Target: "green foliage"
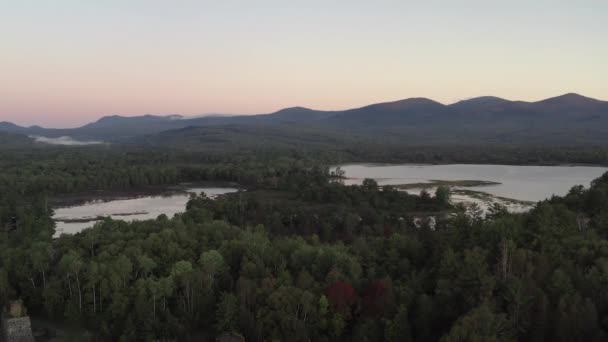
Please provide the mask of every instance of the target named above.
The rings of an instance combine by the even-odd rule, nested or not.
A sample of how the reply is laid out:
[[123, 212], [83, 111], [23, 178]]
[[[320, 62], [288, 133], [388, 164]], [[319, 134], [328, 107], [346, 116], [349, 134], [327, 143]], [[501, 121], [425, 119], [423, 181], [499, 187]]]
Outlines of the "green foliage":
[[[31, 151], [31, 163], [14, 154], [0, 161], [6, 167], [0, 174], [0, 302], [22, 298], [30, 313], [65, 320], [87, 329], [100, 340], [186, 340], [202, 334], [211, 337], [227, 332], [241, 333], [248, 341], [438, 341], [473, 341], [606, 340], [608, 328], [608, 219], [608, 175], [597, 179], [590, 189], [574, 188], [568, 195], [541, 202], [530, 213], [512, 214], [497, 206], [485, 217], [475, 210], [469, 215], [442, 215], [451, 210], [447, 188], [433, 196], [417, 197], [367, 180], [363, 186], [348, 187], [328, 181], [330, 175], [321, 162], [304, 158], [215, 159], [209, 156], [105, 152], [95, 157], [75, 148], [73, 156], [51, 150], [56, 161]], [[108, 189], [181, 181], [218, 180], [247, 184], [249, 190], [212, 200], [202, 196], [192, 197], [184, 214], [139, 222], [105, 221], [78, 234], [52, 239], [53, 227], [48, 201], [58, 192], [103, 188]], [[436, 215], [439, 222], [436, 231], [413, 225], [413, 215]], [[15, 216], [17, 229], [10, 229]]]
[[237, 326], [238, 310], [239, 310], [238, 303], [238, 298], [234, 294], [230, 293], [223, 293], [218, 305], [217, 312], [217, 330], [221, 332], [232, 332], [236, 331]]
[[515, 339], [511, 338], [507, 330], [507, 322], [506, 315], [502, 314], [496, 314], [492, 312], [488, 304], [485, 303], [480, 306], [472, 310], [459, 320], [451, 329], [449, 333], [440, 341], [444, 342], [504, 342], [515, 341]]
[[440, 186], [436, 189], [435, 196], [436, 199], [439, 203], [447, 205], [449, 203], [451, 194], [451, 190], [450, 190], [449, 186]]

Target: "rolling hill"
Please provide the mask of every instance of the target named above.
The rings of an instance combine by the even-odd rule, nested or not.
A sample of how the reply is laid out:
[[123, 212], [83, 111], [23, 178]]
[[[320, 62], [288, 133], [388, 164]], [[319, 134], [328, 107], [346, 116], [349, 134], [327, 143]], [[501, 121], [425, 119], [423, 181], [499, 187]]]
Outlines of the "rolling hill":
[[[380, 103], [352, 109], [337, 111], [323, 111], [299, 107], [288, 108], [269, 114], [252, 115], [210, 116], [191, 118], [174, 115], [166, 116], [149, 115], [134, 117], [113, 116], [104, 117], [93, 123], [75, 129], [47, 129], [39, 127], [22, 127], [6, 122], [0, 123], [0, 131], [49, 137], [69, 136], [75, 139], [98, 140], [113, 142], [176, 144], [183, 145], [186, 140], [203, 144], [210, 135], [218, 136], [222, 132], [233, 132], [228, 136], [235, 137], [240, 134], [250, 137], [256, 136], [269, 138], [273, 136], [290, 137], [289, 144], [294, 143], [293, 138], [302, 142], [336, 140], [350, 141], [353, 137], [413, 144], [529, 144], [552, 145], [608, 145], [608, 102], [571, 93], [535, 102], [513, 101], [490, 96], [478, 97], [447, 105], [425, 98], [413, 98], [392, 102]], [[201, 139], [194, 138], [195, 134], [201, 134]]]

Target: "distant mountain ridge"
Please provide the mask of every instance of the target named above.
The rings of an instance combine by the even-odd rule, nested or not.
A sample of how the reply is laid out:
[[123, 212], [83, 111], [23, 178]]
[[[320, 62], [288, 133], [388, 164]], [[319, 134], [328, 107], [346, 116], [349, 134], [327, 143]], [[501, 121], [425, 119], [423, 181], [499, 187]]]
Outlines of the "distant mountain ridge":
[[[446, 143], [465, 142], [558, 144], [608, 144], [608, 102], [572, 93], [533, 102], [513, 101], [491, 96], [477, 97], [446, 105], [427, 98], [412, 98], [390, 102], [378, 103], [358, 108], [333, 111], [316, 110], [303, 107], [286, 108], [272, 113], [255, 115], [206, 116], [189, 118], [177, 115], [160, 116], [150, 115], [132, 117], [116, 116], [103, 117], [95, 122], [74, 129], [47, 129], [39, 127], [22, 127], [6, 122], [0, 123], [0, 131], [49, 137], [69, 136], [78, 139], [90, 139], [114, 142], [137, 141], [139, 137], [145, 137], [145, 141], [154, 141], [153, 136], [162, 132], [164, 137], [180, 134], [178, 130], [190, 127], [238, 126], [243, 127], [285, 127], [292, 125], [318, 131], [344, 132], [349, 134], [391, 137], [414, 143]], [[274, 133], [280, 128], [266, 129], [266, 134]]]

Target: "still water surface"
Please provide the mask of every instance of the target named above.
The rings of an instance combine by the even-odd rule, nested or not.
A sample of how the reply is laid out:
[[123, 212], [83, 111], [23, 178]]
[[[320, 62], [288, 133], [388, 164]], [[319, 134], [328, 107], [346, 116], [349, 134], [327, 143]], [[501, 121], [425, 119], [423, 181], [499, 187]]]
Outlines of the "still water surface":
[[91, 198], [82, 203], [54, 208], [54, 218], [56, 225], [56, 237], [62, 234], [73, 234], [90, 227], [99, 221], [99, 217], [109, 217], [126, 221], [154, 219], [163, 214], [171, 217], [177, 213], [184, 212], [190, 195], [194, 193], [199, 194], [203, 191], [208, 197], [213, 198], [219, 195], [239, 191], [235, 188], [221, 187], [193, 187], [180, 190], [166, 190], [155, 194], [124, 196], [124, 195], [97, 197], [92, 193]]
[[[467, 187], [466, 189], [480, 191], [496, 196], [524, 201], [536, 202], [557, 195], [565, 195], [572, 186], [581, 184], [588, 187], [591, 181], [608, 171], [607, 167], [567, 166], [522, 166], [500, 165], [467, 165], [461, 164], [439, 165], [420, 165], [348, 164], [340, 166], [346, 173], [345, 184], [359, 184], [366, 178], [373, 178], [381, 185], [390, 185], [424, 183], [433, 180], [476, 180], [497, 182], [501, 184], [494, 185]], [[106, 196], [102, 199], [93, 194], [83, 203], [55, 207], [56, 237], [63, 233], [73, 234], [92, 226], [103, 216], [128, 221], [154, 219], [162, 214], [172, 217], [173, 215], [184, 211], [190, 194], [203, 192], [211, 198], [222, 194], [239, 191], [230, 187], [192, 187], [180, 190], [168, 190], [154, 194], [110, 197]], [[461, 195], [455, 200], [465, 202], [475, 202], [475, 199]]]
[[340, 166], [346, 173], [345, 184], [360, 184], [364, 178], [373, 178], [381, 185], [409, 184], [427, 182], [434, 180], [477, 180], [497, 182], [502, 184], [494, 185], [470, 187], [465, 189], [482, 191], [497, 196], [525, 201], [541, 201], [554, 195], [565, 195], [572, 186], [579, 185], [589, 186], [591, 181], [608, 171], [607, 167], [575, 166], [532, 166], [455, 164], [441, 165], [412, 165], [349, 164]]

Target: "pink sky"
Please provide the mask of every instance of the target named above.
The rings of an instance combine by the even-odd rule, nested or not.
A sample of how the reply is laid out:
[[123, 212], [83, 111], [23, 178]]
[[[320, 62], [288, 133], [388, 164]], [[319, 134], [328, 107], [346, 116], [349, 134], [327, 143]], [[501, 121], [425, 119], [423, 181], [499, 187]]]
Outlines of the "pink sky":
[[162, 1], [149, 0], [89, 2], [67, 0], [62, 2], [23, 0], [6, 5], [0, 13], [0, 31], [3, 36], [0, 57], [0, 120], [26, 125], [37, 124], [49, 127], [75, 127], [108, 115], [235, 113], [244, 114], [265, 113], [296, 105], [320, 109], [342, 109], [411, 97], [427, 97], [445, 103], [482, 95], [493, 95], [510, 99], [537, 100], [570, 92], [608, 100], [608, 44], [604, 41], [608, 33], [608, 6], [606, 1], [585, 1], [548, 7], [519, 0], [497, 5], [482, 1], [464, 1], [458, 5], [408, 4], [404, 1], [352, 2], [296, 1], [288, 7], [281, 1], [239, 2], [182, 1], [179, 6]]

